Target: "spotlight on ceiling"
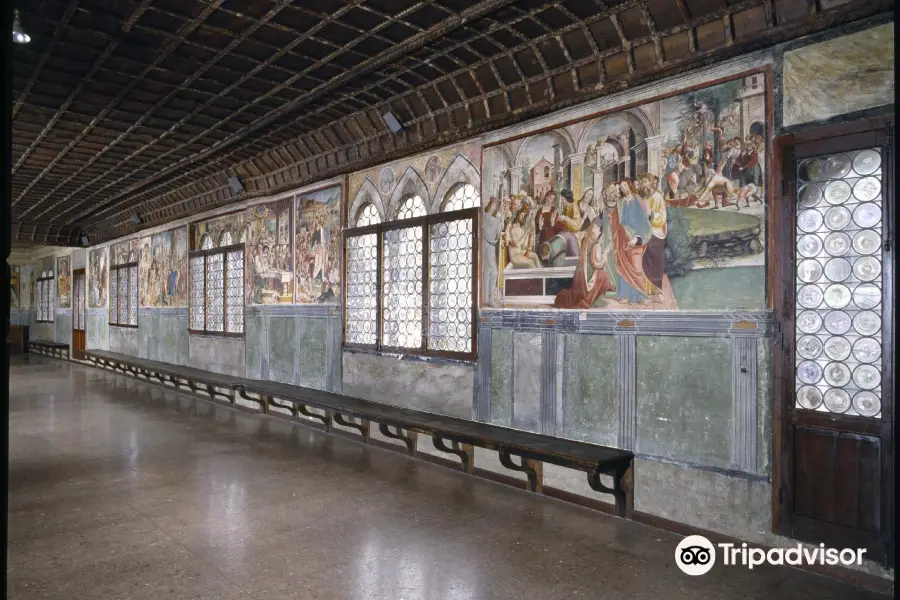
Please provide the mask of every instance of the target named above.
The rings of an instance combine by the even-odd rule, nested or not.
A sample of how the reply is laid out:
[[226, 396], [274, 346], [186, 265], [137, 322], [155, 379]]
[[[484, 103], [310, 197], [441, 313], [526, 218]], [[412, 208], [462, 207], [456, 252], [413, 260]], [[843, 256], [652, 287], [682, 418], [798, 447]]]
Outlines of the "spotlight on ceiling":
[[131, 221], [134, 225], [138, 225], [141, 223], [141, 219], [139, 215], [137, 213], [133, 213], [131, 216]]
[[30, 36], [26, 33], [21, 24], [20, 17], [18, 9], [14, 9], [14, 18], [12, 30], [13, 43], [24, 44], [28, 44], [31, 40]]
[[397, 118], [391, 111], [388, 111], [382, 115], [385, 122], [388, 127], [392, 133], [397, 133], [403, 130], [403, 126], [402, 125]]

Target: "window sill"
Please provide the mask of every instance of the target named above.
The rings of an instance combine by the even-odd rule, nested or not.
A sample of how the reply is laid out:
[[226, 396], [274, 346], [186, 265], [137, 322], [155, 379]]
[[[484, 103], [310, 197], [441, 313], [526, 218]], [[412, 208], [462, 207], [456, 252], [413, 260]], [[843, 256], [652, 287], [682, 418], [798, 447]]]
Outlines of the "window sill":
[[124, 324], [112, 323], [108, 323], [109, 326], [124, 329], [138, 329], [139, 325]]
[[342, 353], [362, 354], [387, 358], [404, 361], [418, 362], [434, 364], [460, 365], [463, 366], [475, 366], [477, 363], [477, 357], [470, 359], [458, 359], [436, 356], [413, 354], [408, 354], [392, 351], [390, 352], [370, 349], [360, 348], [342, 345]]

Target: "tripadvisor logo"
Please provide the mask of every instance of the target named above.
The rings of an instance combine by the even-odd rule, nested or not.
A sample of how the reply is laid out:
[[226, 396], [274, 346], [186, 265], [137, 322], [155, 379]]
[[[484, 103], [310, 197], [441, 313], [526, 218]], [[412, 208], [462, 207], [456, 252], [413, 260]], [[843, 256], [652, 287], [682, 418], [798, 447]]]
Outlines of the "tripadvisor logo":
[[816, 547], [806, 547], [801, 544], [790, 548], [776, 548], [768, 549], [749, 547], [745, 542], [738, 546], [732, 543], [720, 543], [714, 546], [708, 539], [702, 536], [695, 535], [684, 538], [676, 547], [675, 554], [676, 563], [680, 570], [688, 575], [699, 576], [709, 572], [715, 564], [718, 553], [724, 566], [743, 566], [751, 570], [764, 564], [775, 565], [840, 565], [844, 566], [861, 565], [866, 549], [844, 549], [826, 548], [823, 543]]

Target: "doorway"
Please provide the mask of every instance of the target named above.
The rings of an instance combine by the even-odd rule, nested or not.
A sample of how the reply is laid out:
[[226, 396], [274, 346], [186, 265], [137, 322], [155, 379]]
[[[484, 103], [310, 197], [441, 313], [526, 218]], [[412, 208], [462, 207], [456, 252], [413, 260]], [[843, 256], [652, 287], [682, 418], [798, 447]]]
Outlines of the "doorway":
[[804, 131], [779, 137], [776, 146], [781, 172], [781, 194], [773, 221], [780, 227], [774, 280], [777, 324], [776, 353], [775, 460], [774, 497], [775, 531], [791, 538], [837, 548], [866, 548], [866, 558], [888, 564], [893, 560], [893, 314], [894, 294], [892, 245], [894, 200], [893, 118], [881, 117]]
[[86, 269], [77, 269], [73, 271], [73, 321], [72, 344], [72, 355], [75, 360], [85, 360], [86, 338], [85, 332], [86, 316]]

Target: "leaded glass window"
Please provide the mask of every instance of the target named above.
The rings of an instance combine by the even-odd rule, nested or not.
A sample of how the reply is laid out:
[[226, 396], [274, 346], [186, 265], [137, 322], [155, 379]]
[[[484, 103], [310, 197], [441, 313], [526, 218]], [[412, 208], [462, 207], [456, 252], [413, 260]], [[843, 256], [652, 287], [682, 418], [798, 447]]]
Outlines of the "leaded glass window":
[[137, 265], [134, 265], [129, 268], [129, 291], [128, 314], [128, 325], [137, 326], [138, 306], [138, 269]]
[[[191, 253], [189, 258], [190, 262], [189, 320], [191, 333], [226, 335], [242, 335], [244, 331], [244, 245], [229, 245], [216, 249], [209, 248]], [[232, 242], [231, 232], [226, 231], [218, 238], [223, 242]], [[207, 240], [209, 236], [204, 236], [203, 243]]]
[[457, 187], [445, 198], [441, 210], [444, 212], [474, 208], [480, 206], [480, 197], [474, 186], [470, 184], [465, 184]]
[[109, 274], [109, 322], [113, 324], [117, 323], [118, 297], [118, 270], [112, 267]]
[[191, 256], [190, 263], [190, 298], [189, 302], [190, 316], [190, 329], [200, 331], [204, 329], [205, 323], [205, 256]]
[[427, 213], [424, 203], [421, 197], [417, 195], [405, 199], [400, 205], [395, 213], [394, 220], [405, 220], [425, 216]]
[[[138, 323], [138, 265], [135, 261], [129, 263], [110, 267], [110, 274], [109, 287], [110, 293], [109, 316], [109, 324], [114, 326], [127, 327], [136, 327]], [[129, 259], [134, 258], [134, 253], [130, 253]]]
[[365, 205], [358, 211], [355, 226], [358, 227], [364, 227], [379, 224], [381, 221], [375, 206], [370, 203]]
[[796, 405], [799, 409], [880, 419], [882, 398], [883, 294], [883, 235], [882, 156], [879, 147], [860, 151], [815, 157], [799, 163], [795, 261], [796, 267]]
[[382, 302], [382, 330], [383, 346], [391, 348], [408, 348], [413, 349], [422, 347], [422, 314], [423, 310], [422, 295], [423, 269], [423, 230], [421, 226], [385, 231], [383, 239]]
[[54, 317], [55, 300], [54, 295], [55, 290], [53, 272], [51, 271], [43, 271], [35, 284], [36, 290], [36, 297], [37, 311], [36, 320], [39, 322], [54, 322]]
[[[350, 230], [345, 234], [346, 274], [345, 345], [416, 354], [473, 358], [475, 354], [473, 311], [475, 300], [474, 268], [477, 247], [474, 243], [479, 199], [474, 186], [462, 184], [453, 189], [442, 204], [442, 214], [427, 216], [424, 201], [418, 196], [407, 197], [399, 206], [393, 222], [383, 224], [364, 219], [368, 205], [357, 214], [358, 231]], [[372, 215], [377, 216], [372, 206]]]
[[429, 349], [450, 352], [470, 353], [472, 348], [473, 288], [473, 218], [431, 224], [430, 234], [429, 319]]
[[377, 317], [378, 249], [378, 235], [374, 233], [346, 238], [347, 277], [346, 294], [346, 340], [352, 344], [373, 345], [377, 342]]

